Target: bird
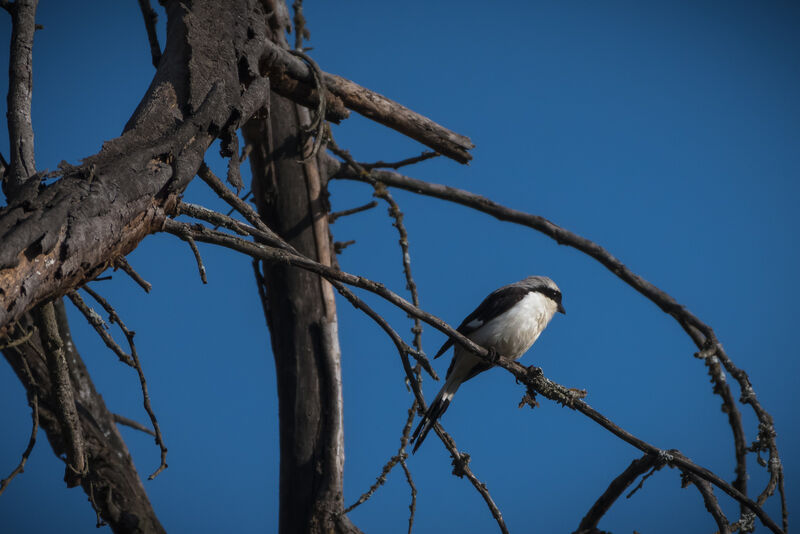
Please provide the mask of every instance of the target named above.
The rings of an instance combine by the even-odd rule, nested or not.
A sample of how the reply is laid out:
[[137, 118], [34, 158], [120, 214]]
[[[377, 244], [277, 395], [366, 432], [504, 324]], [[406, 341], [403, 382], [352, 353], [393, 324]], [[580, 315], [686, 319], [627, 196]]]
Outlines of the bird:
[[[519, 281], [499, 288], [489, 294], [461, 323], [457, 331], [489, 351], [492, 358], [499, 357], [516, 361], [531, 347], [548, 324], [556, 312], [566, 313], [562, 303], [562, 294], [556, 283], [546, 276], [530, 276]], [[448, 407], [454, 395], [462, 383], [491, 368], [493, 364], [456, 343], [453, 357], [448, 369], [445, 382], [419, 423], [410, 440], [414, 445], [412, 453], [416, 452], [429, 432]], [[442, 346], [433, 358], [439, 358], [455, 343], [451, 337]]]

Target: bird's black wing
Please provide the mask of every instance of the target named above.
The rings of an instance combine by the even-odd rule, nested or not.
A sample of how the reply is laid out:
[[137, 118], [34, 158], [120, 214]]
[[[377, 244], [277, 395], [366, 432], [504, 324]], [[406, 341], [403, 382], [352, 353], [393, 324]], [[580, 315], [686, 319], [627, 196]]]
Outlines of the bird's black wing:
[[[479, 305], [476, 309], [465, 318], [457, 329], [458, 332], [466, 336], [473, 332], [494, 318], [509, 310], [523, 298], [530, 290], [518, 285], [512, 284], [498, 289], [489, 294]], [[439, 350], [433, 358], [438, 358], [454, 344], [453, 339], [448, 339]]]

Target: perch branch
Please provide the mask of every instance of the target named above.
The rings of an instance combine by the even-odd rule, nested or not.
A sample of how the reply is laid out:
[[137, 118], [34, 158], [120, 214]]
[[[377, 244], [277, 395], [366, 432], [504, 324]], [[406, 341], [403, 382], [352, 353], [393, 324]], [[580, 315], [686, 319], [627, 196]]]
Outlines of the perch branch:
[[[272, 263], [287, 264], [314, 272], [330, 281], [335, 280], [373, 292], [408, 313], [416, 316], [453, 339], [457, 343], [487, 361], [493, 361], [487, 350], [477, 345], [437, 317], [416, 307], [384, 286], [368, 279], [337, 270], [291, 252], [248, 241], [220, 232], [216, 232], [203, 227], [191, 227], [187, 224], [168, 219], [164, 223], [163, 230], [179, 237], [188, 230], [195, 240], [220, 245]], [[501, 358], [494, 363], [513, 373], [518, 380], [544, 396], [582, 413], [622, 439], [645, 453], [659, 455], [665, 454], [662, 450], [638, 438], [619, 427], [581, 400], [574, 391], [557, 384], [544, 377], [539, 369], [528, 369], [516, 362], [507, 361]], [[698, 475], [712, 483], [746, 506], [759, 517], [763, 524], [776, 533], [783, 532], [760, 506], [712, 472], [680, 456], [669, 454], [667, 464]], [[459, 464], [466, 464], [462, 457], [455, 457]]]
[[[452, 187], [422, 181], [391, 171], [372, 170], [367, 177], [355, 171], [348, 165], [342, 164], [338, 171], [334, 173], [333, 178], [356, 180], [372, 184], [378, 182], [390, 187], [394, 187], [460, 204], [493, 216], [498, 219], [530, 227], [554, 239], [557, 243], [575, 248], [595, 259], [633, 288], [658, 306], [661, 310], [675, 318], [699, 348], [708, 356], [716, 356], [726, 371], [736, 379], [742, 392], [741, 402], [750, 404], [765, 431], [763, 442], [770, 455], [770, 479], [766, 488], [758, 498], [761, 503], [777, 487], [781, 491], [779, 481], [783, 477], [772, 418], [759, 403], [746, 373], [735, 366], [717, 339], [714, 331], [669, 295], [634, 273], [615, 257], [598, 244], [556, 225], [543, 217], [508, 208], [482, 196]], [[737, 479], [734, 486], [742, 493], [746, 492], [746, 445], [740, 412], [720, 369], [710, 367], [716, 390], [721, 395], [734, 437]], [[787, 527], [787, 508], [782, 504], [783, 525]], [[786, 500], [782, 492], [782, 503]]]

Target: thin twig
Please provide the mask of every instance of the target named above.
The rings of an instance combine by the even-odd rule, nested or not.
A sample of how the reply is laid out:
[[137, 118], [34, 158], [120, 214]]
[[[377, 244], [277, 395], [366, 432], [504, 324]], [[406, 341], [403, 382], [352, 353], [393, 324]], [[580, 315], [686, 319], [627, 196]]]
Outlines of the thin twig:
[[[244, 201], [248, 200], [251, 195], [252, 197], [252, 191], [249, 190], [240, 198]], [[236, 210], [235, 208], [230, 208], [228, 212], [226, 212], [226, 216], [231, 216]], [[214, 227], [215, 230], [220, 226], [218, 225]]]
[[226, 187], [222, 182], [210, 169], [203, 161], [198, 171], [198, 176], [223, 200], [245, 217], [252, 225], [263, 233], [265, 237], [262, 237], [267, 244], [281, 248], [286, 248], [288, 245], [263, 222], [258, 214], [252, 207]]
[[439, 152], [431, 151], [423, 151], [420, 155], [408, 158], [395, 162], [385, 162], [381, 160], [373, 163], [359, 163], [360, 166], [367, 170], [370, 170], [378, 168], [388, 168], [396, 170], [402, 167], [411, 165], [430, 159], [440, 156]]
[[0, 351], [15, 347], [25, 343], [32, 337], [35, 330], [31, 329], [20, 337], [10, 341], [0, 346]]
[[155, 432], [151, 429], [140, 423], [139, 422], [121, 415], [114, 413], [113, 415], [114, 421], [118, 424], [124, 425], [147, 434], [151, 435], [152, 437], [156, 437]]
[[[417, 288], [411, 270], [408, 234], [403, 221], [404, 216], [394, 198], [385, 186], [378, 182], [373, 182], [373, 196], [383, 199], [389, 206], [389, 215], [394, 220], [393, 224], [397, 229], [400, 237], [399, 244], [401, 248], [403, 269], [407, 284], [407, 289], [411, 292], [412, 302], [416, 308], [420, 305]], [[351, 168], [362, 176], [369, 176], [369, 172], [352, 158], [349, 152], [339, 148], [332, 137], [329, 140], [331, 150], [344, 159]], [[421, 342], [422, 327], [419, 318], [410, 315], [414, 322], [412, 329], [414, 336], [414, 345], [418, 351], [422, 351]]]
[[[408, 234], [403, 222], [404, 216], [393, 196], [384, 185], [376, 182], [372, 185], [374, 189], [373, 196], [383, 199], [389, 206], [388, 212], [393, 221], [393, 225], [398, 230], [403, 269], [407, 284], [406, 288], [410, 291], [413, 305], [419, 309], [420, 304], [417, 287], [412, 274]], [[409, 534], [412, 530], [416, 504], [416, 488], [413, 483], [410, 471], [405, 462], [405, 448], [408, 442], [409, 434], [418, 403], [415, 399], [409, 411], [409, 418], [402, 434], [400, 451], [392, 458], [399, 458], [412, 491], [412, 503], [410, 507]], [[353, 160], [347, 151], [341, 151], [331, 135], [328, 140], [332, 150], [341, 154], [353, 170], [363, 175], [368, 174], [365, 168]], [[414, 336], [413, 344], [418, 353], [422, 353], [422, 342], [421, 338], [422, 328], [420, 319], [413, 315], [408, 315], [413, 321], [412, 332]], [[437, 153], [429, 153], [403, 162], [399, 162], [395, 168], [433, 157]], [[414, 369], [414, 380], [418, 386], [420, 379], [419, 364]], [[504, 525], [500, 512], [496, 509], [498, 522], [502, 531]], [[489, 498], [490, 510], [494, 502]], [[454, 454], [455, 459], [455, 451], [450, 451]]]
[[[28, 444], [25, 450], [22, 454], [20, 461], [16, 468], [5, 478], [0, 481], [0, 496], [4, 492], [14, 477], [23, 472], [26, 463], [35, 445], [39, 426], [38, 385], [36, 383], [26, 359], [20, 355], [20, 359], [25, 376], [28, 383], [26, 388], [28, 399], [28, 403], [32, 410], [32, 428]], [[22, 343], [8, 344], [2, 350], [16, 346], [27, 341], [31, 336], [33, 330], [31, 329], [28, 333], [17, 339]]]
[[203, 284], [207, 284], [206, 270], [204, 265], [198, 248], [196, 244], [191, 235], [187, 235], [185, 240], [189, 245], [194, 255], [197, 264], [200, 277]]
[[124, 256], [119, 256], [114, 262], [114, 268], [120, 268], [139, 285], [144, 289], [146, 293], [149, 293], [152, 288], [152, 284], [143, 279], [132, 267]]
[[[401, 443], [400, 450], [386, 462], [375, 482], [368, 490], [360, 496], [358, 500], [351, 505], [344, 509], [344, 514], [348, 513], [368, 500], [374, 494], [376, 490], [384, 484], [388, 475], [395, 466], [400, 463], [404, 464], [408, 456], [404, 449], [407, 443], [401, 438]], [[408, 416], [404, 426], [403, 437], [407, 432], [405, 427], [411, 428], [413, 421], [416, 414], [415, 410], [409, 410]], [[414, 491], [414, 502], [416, 493]], [[406, 476], [410, 477], [410, 473]]]
[[637, 492], [642, 488], [647, 479], [654, 475], [655, 473], [663, 467], [663, 462], [655, 464], [652, 469], [642, 477], [637, 485], [626, 495], [626, 499], [630, 499]]
[[348, 513], [368, 500], [375, 492], [380, 487], [384, 484], [388, 475], [394, 466], [407, 457], [407, 455], [399, 455], [399, 454], [392, 457], [384, 466], [381, 472], [368, 491], [361, 495], [358, 500], [346, 508], [343, 513], [347, 514]]
[[716, 522], [719, 529], [717, 534], [730, 534], [730, 525], [728, 520], [722, 511], [714, 494], [713, 489], [710, 483], [691, 473], [685, 473], [686, 479], [692, 483], [700, 492], [707, 510]]
[[[274, 234], [270, 234], [217, 212], [201, 206], [180, 202], [177, 208], [178, 214], [185, 214], [207, 222], [231, 229], [242, 235], [250, 235], [258, 239], [266, 241], [273, 239], [280, 240], [276, 244], [286, 251], [298, 256], [300, 255], [295, 249]], [[438, 377], [424, 353], [409, 347], [381, 316], [339, 282], [335, 280], [329, 280], [334, 287], [357, 308], [362, 310], [370, 317], [386, 332], [401, 351], [414, 357], [421, 366], [437, 381]], [[185, 227], [191, 236], [195, 230], [201, 232], [205, 230], [212, 231], [200, 226], [196, 227], [169, 220], [165, 222], [166, 230], [171, 233], [182, 232]], [[176, 235], [182, 239], [186, 239], [182, 233]], [[258, 281], [261, 275], [256, 269]], [[258, 219], [260, 226], [267, 227]]]
[[303, 41], [310, 38], [310, 33], [306, 26], [306, 20], [303, 11], [302, 0], [295, 0], [292, 5], [294, 11], [294, 15], [293, 19], [294, 23], [295, 39], [295, 50], [303, 50]]
[[154, 412], [152, 409], [146, 380], [134, 341], [135, 332], [129, 330], [116, 311], [104, 298], [87, 286], [82, 288], [99, 303], [109, 315], [109, 319], [111, 323], [116, 323], [125, 336], [130, 349], [133, 362], [133, 366], [137, 372], [143, 397], [143, 405], [151, 421], [155, 435], [155, 441], [160, 450], [160, 464], [156, 471], [151, 474], [147, 479], [152, 480], [168, 467], [166, 462], [167, 448], [164, 442], [162, 434]]
[[328, 222], [331, 224], [341, 217], [347, 216], [362, 212], [373, 208], [377, 206], [377, 201], [374, 200], [361, 206], [344, 210], [337, 212], [333, 212], [328, 214]]
[[604, 493], [600, 496], [582, 519], [577, 529], [574, 534], [581, 534], [585, 532], [595, 532], [599, 521], [617, 500], [624, 490], [630, 486], [638, 477], [650, 469], [659, 466], [659, 456], [646, 454], [640, 458], [635, 460], [619, 475], [612, 481]]
[[400, 463], [405, 473], [407, 482], [410, 488], [411, 496], [411, 502], [408, 509], [410, 510], [408, 524], [409, 522], [408, 534], [411, 534], [415, 517], [416, 507], [416, 501], [418, 492], [409, 468], [408, 468], [405, 458]]
[[157, 13], [153, 9], [149, 0], [139, 0], [139, 5], [143, 16], [147, 34], [150, 47], [153, 66], [157, 69], [161, 58], [161, 48], [158, 39], [156, 28], [158, 17]]
[[315, 158], [325, 137], [325, 127], [326, 93], [324, 89], [323, 78], [323, 74], [317, 63], [308, 55], [304, 52], [299, 50], [289, 50], [289, 53], [302, 59], [309, 67], [312, 73], [316, 89], [319, 96], [318, 103], [315, 115], [310, 125], [306, 130], [306, 134], [314, 134], [314, 140], [311, 151], [307, 156], [303, 154], [301, 162], [305, 162]]
[[69, 367], [63, 348], [64, 344], [58, 329], [54, 308], [51, 301], [35, 309], [33, 313], [34, 320], [39, 331], [45, 352], [48, 371], [52, 381], [55, 400], [56, 414], [66, 442], [67, 464], [65, 479], [68, 487], [74, 487], [80, 484], [82, 479], [88, 472], [88, 467], [83, 434], [73, 394], [73, 389], [69, 376]]
[[109, 349], [117, 355], [120, 361], [134, 368], [134, 362], [131, 356], [124, 351], [116, 342], [107, 330], [107, 326], [102, 318], [96, 311], [89, 307], [76, 291], [69, 291], [66, 295], [72, 303], [81, 313], [98, 334]]

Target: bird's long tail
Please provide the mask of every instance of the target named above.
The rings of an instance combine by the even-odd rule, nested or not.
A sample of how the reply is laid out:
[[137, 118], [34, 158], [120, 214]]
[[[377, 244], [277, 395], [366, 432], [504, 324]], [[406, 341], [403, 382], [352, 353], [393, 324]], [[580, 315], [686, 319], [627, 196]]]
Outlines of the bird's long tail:
[[413, 434], [411, 440], [414, 445], [412, 450], [412, 454], [416, 452], [441, 415], [445, 412], [460, 384], [460, 381], [454, 380], [447, 380], [429, 407]]

